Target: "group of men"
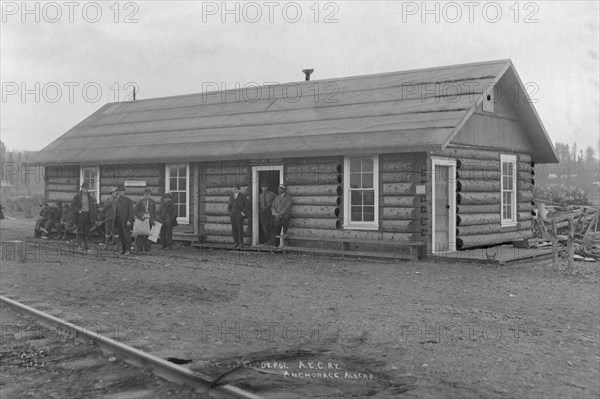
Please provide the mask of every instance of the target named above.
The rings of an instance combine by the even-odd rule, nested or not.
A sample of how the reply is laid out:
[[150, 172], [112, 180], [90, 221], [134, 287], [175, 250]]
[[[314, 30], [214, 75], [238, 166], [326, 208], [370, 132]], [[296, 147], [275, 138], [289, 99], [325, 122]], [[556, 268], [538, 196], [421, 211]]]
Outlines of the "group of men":
[[[263, 234], [263, 243], [277, 246], [276, 236], [283, 232], [284, 237], [287, 235], [293, 202], [291, 197], [287, 192], [287, 187], [281, 183], [278, 188], [278, 195], [270, 191], [267, 184], [263, 183], [261, 186], [262, 190], [258, 197], [259, 207], [259, 224]], [[235, 185], [232, 189], [229, 200], [228, 207], [228, 211], [232, 228], [232, 234], [234, 242], [232, 249], [236, 250], [242, 248], [244, 243], [243, 220], [249, 215], [250, 204], [247, 197], [240, 190], [240, 186]]]
[[[121, 248], [121, 254], [131, 255], [132, 229], [136, 220], [147, 224], [148, 228], [152, 227], [157, 221], [161, 223], [160, 240], [163, 249], [172, 249], [172, 229], [177, 225], [177, 216], [171, 193], [165, 193], [162, 197], [161, 205], [158, 210], [155, 202], [151, 197], [152, 192], [148, 187], [144, 191], [144, 198], [134, 205], [133, 201], [125, 195], [125, 188], [123, 184], [110, 189], [110, 197], [97, 205], [94, 195], [90, 192], [88, 183], [84, 182], [70, 204], [63, 204], [61, 216], [57, 219], [55, 208], [51, 207], [44, 203], [35, 227], [35, 235], [39, 236], [44, 232], [56, 230], [60, 233], [64, 231], [64, 239], [69, 231], [75, 231], [80, 250], [89, 251], [89, 236], [95, 230], [104, 231], [104, 244], [111, 245], [119, 241]], [[136, 242], [138, 251], [150, 251], [152, 246], [148, 235], [137, 235]], [[57, 229], [54, 223], [60, 219], [60, 226], [64, 226], [63, 230]]]

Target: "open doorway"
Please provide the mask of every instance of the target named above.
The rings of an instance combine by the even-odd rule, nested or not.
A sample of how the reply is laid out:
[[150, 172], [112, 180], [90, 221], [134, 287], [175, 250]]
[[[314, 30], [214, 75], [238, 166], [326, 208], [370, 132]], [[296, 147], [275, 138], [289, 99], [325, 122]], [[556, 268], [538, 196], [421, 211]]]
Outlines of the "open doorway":
[[283, 184], [283, 165], [267, 165], [263, 166], [252, 166], [252, 245], [263, 243], [269, 240], [268, 233], [262, 227], [259, 205], [259, 197], [263, 192], [263, 188], [266, 184], [268, 190], [277, 195], [279, 184]]

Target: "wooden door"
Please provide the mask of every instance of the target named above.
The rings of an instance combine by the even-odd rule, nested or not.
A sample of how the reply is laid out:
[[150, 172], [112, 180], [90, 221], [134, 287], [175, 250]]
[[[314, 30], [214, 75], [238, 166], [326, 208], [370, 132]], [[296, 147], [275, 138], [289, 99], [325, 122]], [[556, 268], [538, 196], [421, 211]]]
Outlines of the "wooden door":
[[435, 192], [434, 196], [435, 200], [434, 209], [435, 226], [434, 245], [434, 252], [444, 252], [449, 251], [450, 237], [450, 200], [449, 185], [450, 167], [442, 165], [435, 165], [435, 179], [434, 186]]

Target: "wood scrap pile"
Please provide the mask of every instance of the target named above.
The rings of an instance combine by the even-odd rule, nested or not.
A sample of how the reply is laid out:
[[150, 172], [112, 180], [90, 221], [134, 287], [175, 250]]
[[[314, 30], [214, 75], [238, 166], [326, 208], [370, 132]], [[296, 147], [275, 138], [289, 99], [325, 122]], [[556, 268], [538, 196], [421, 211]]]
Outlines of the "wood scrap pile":
[[600, 260], [600, 207], [587, 205], [574, 205], [562, 206], [534, 199], [535, 206], [534, 211], [534, 229], [540, 242], [538, 246], [549, 246], [556, 241], [557, 250], [562, 253], [566, 252], [569, 257], [569, 245], [572, 245], [572, 259], [582, 261], [593, 261]]

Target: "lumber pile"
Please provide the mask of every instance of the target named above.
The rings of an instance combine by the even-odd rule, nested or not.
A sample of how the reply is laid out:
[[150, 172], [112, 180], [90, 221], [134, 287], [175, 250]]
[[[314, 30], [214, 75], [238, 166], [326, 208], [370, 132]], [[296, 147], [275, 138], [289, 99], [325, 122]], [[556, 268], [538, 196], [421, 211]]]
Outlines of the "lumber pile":
[[539, 240], [539, 246], [553, 245], [554, 258], [561, 256], [566, 257], [571, 265], [573, 261], [593, 261], [600, 260], [600, 233], [599, 229], [600, 207], [585, 205], [578, 206], [574, 205], [564, 206], [550, 203], [537, 199], [533, 199], [536, 206], [533, 211], [534, 229]]

